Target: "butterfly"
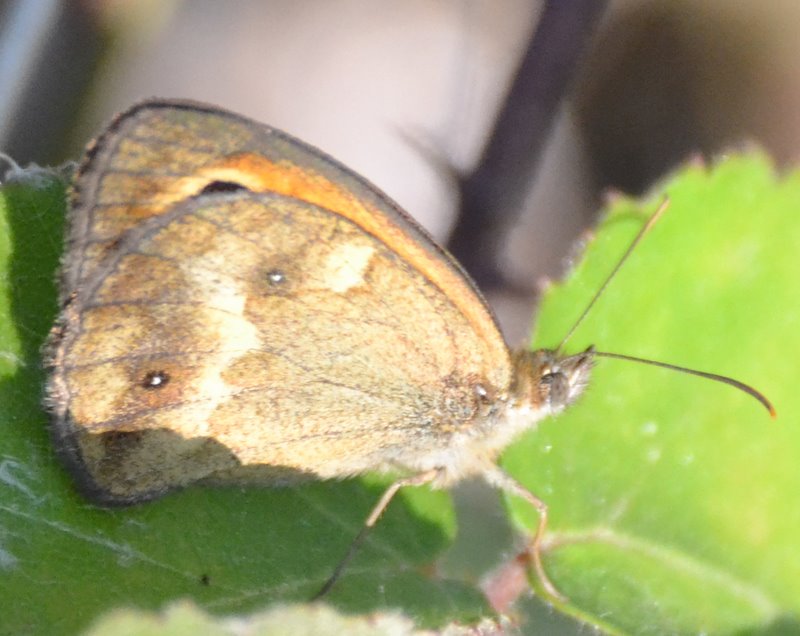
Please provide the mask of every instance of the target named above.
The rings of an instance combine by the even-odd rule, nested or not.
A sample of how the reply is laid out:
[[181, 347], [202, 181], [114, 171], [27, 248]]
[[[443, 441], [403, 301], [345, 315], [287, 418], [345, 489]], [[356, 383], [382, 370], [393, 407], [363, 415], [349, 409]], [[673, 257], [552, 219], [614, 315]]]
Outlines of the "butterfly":
[[99, 505], [125, 505], [148, 501], [198, 481], [285, 486], [308, 480], [341, 479], [377, 470], [402, 473], [374, 507], [364, 527], [372, 527], [399, 488], [414, 485], [450, 486], [467, 477], [480, 476], [499, 489], [522, 497], [537, 509], [540, 523], [530, 545], [533, 567], [547, 592], [559, 596], [543, 567], [540, 551], [547, 520], [547, 505], [496, 465], [498, 454], [524, 431], [575, 401], [588, 383], [595, 353], [592, 349], [568, 356], [559, 350], [510, 350], [485, 299], [458, 263], [384, 193], [324, 153], [278, 130], [218, 108], [193, 102], [148, 100], [118, 116], [87, 150], [73, 183], [66, 253], [61, 274], [61, 313], [48, 343], [50, 374], [47, 389], [54, 443], [85, 496]]

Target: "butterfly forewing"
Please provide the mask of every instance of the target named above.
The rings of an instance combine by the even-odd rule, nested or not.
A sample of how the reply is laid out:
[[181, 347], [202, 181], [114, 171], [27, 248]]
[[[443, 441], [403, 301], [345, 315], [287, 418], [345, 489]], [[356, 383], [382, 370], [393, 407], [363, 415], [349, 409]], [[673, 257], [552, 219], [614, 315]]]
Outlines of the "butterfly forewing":
[[481, 391], [500, 397], [508, 390], [511, 373], [508, 352], [488, 309], [456, 265], [382, 194], [319, 152], [272, 130], [226, 113], [166, 104], [137, 107], [121, 117], [99, 141], [79, 173], [64, 278], [64, 313], [52, 344], [55, 371], [48, 390], [56, 414], [55, 432], [70, 463], [90, 476], [88, 491], [105, 501], [132, 502], [208, 476], [239, 478], [248, 473], [275, 483], [303, 476], [336, 477], [393, 465], [404, 466], [406, 456], [446, 444], [449, 434], [470, 424], [481, 406]]

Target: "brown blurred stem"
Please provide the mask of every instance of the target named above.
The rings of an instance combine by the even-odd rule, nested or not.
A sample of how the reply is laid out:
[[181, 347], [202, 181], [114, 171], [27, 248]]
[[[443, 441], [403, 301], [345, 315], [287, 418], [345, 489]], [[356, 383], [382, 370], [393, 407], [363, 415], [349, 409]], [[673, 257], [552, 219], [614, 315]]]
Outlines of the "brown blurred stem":
[[597, 25], [607, 4], [607, 0], [546, 0], [505, 102], [499, 112], [492, 132], [476, 169], [459, 180], [461, 203], [458, 222], [448, 244], [450, 250], [484, 290], [503, 283], [496, 264], [495, 253], [504, 233], [518, 215], [535, 173], [535, 169], [546, 143], [560, 105], [569, 88]]

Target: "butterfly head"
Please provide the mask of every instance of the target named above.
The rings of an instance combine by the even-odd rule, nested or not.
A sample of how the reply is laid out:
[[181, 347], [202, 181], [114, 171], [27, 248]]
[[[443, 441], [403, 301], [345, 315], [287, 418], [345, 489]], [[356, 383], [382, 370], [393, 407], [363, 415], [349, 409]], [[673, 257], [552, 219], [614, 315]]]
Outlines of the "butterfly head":
[[543, 415], [556, 414], [572, 403], [579, 397], [588, 383], [594, 356], [594, 349], [590, 348], [578, 354], [565, 356], [558, 351], [544, 349], [535, 351], [519, 351], [515, 353], [515, 379], [512, 389], [513, 400], [521, 407], [527, 407], [537, 411]]

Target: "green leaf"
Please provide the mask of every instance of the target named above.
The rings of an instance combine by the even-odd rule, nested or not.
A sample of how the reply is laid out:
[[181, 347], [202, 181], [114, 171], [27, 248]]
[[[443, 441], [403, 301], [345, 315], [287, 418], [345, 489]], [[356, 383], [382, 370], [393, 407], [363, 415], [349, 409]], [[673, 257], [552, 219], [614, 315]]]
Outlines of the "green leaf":
[[[556, 346], [666, 192], [672, 203], [664, 216], [644, 239], [567, 345], [568, 352], [589, 346], [728, 375], [753, 385], [773, 400], [779, 415], [775, 422], [754, 399], [728, 386], [670, 371], [624, 361], [598, 359], [587, 393], [561, 417], [544, 422], [506, 453], [503, 466], [550, 505], [544, 564], [557, 587], [569, 598], [562, 610], [616, 633], [665, 634], [798, 633], [800, 609], [800, 405], [796, 351], [800, 351], [800, 175], [796, 171], [779, 178], [763, 155], [730, 156], [714, 168], [690, 165], [645, 201], [617, 200], [586, 250], [586, 257], [562, 285], [547, 292], [539, 313], [535, 346]], [[535, 515], [522, 501], [510, 501], [515, 520], [524, 527], [534, 528]]]
[[[63, 182], [45, 175], [37, 182], [4, 185], [0, 205], [0, 419], [0, 603], [5, 633], [77, 633], [108, 609], [118, 607], [160, 608], [173, 599], [189, 597], [208, 610], [220, 614], [243, 613], [279, 600], [308, 600], [332, 573], [387, 484], [387, 478], [312, 485], [289, 489], [191, 488], [158, 501], [125, 509], [105, 510], [92, 507], [75, 492], [71, 480], [55, 456], [47, 433], [47, 419], [41, 405], [44, 380], [40, 349], [56, 313], [55, 273], [61, 248], [65, 204]], [[478, 592], [471, 586], [444, 579], [429, 568], [432, 561], [450, 542], [456, 527], [448, 494], [410, 488], [398, 496], [327, 599], [352, 612], [383, 606], [402, 607], [421, 624], [440, 624], [457, 617], [467, 622], [488, 611]]]
[[[599, 360], [586, 396], [564, 416], [544, 423], [505, 455], [505, 467], [551, 505], [545, 564], [555, 583], [570, 599], [561, 609], [615, 633], [797, 633], [800, 599], [799, 511], [794, 504], [800, 480], [794, 362], [800, 310], [796, 249], [800, 241], [793, 205], [800, 202], [800, 182], [796, 173], [777, 179], [765, 158], [756, 155], [730, 158], [712, 170], [691, 166], [665, 187], [673, 202], [568, 345], [575, 352], [592, 343], [604, 350], [637, 355], [730, 375], [759, 387], [775, 402], [780, 418], [774, 423], [754, 400], [728, 386], [622, 361]], [[55, 180], [45, 187], [4, 186], [0, 249], [0, 588], [3, 628], [12, 633], [77, 633], [108, 609], [122, 606], [155, 609], [187, 596], [212, 614], [242, 614], [281, 600], [307, 600], [334, 569], [388, 481], [378, 478], [281, 490], [192, 488], [149, 504], [111, 511], [94, 508], [80, 498], [53, 453], [40, 403], [43, 381], [40, 347], [56, 313], [54, 276], [63, 233], [63, 185]], [[448, 496], [410, 488], [395, 501], [328, 600], [350, 612], [397, 606], [423, 624], [473, 620], [488, 610], [473, 586], [443, 578], [430, 566], [451, 541], [455, 527]], [[557, 344], [661, 195], [640, 204], [619, 200], [565, 287], [550, 291], [540, 311], [537, 344]], [[526, 528], [536, 519], [525, 505], [513, 501], [513, 517]]]

